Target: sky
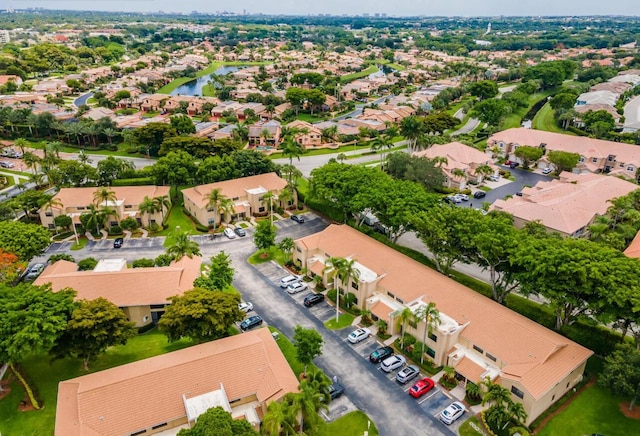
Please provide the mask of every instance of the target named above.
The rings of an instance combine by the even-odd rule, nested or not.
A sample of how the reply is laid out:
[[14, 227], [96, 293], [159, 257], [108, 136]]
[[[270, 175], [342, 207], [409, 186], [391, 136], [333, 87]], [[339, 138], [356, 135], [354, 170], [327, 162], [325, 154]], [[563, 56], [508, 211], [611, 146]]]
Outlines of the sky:
[[212, 13], [225, 11], [229, 12], [254, 14], [258, 13], [295, 15], [324, 14], [340, 15], [385, 14], [392, 16], [500, 16], [579, 15], [621, 15], [640, 16], [640, 0], [537, 0], [533, 1], [517, 0], [374, 0], [239, 0], [232, 1], [208, 0], [55, 0], [2, 0], [0, 8], [11, 7], [18, 9], [33, 7], [53, 9], [120, 11], [155, 12], [187, 12], [195, 11]]

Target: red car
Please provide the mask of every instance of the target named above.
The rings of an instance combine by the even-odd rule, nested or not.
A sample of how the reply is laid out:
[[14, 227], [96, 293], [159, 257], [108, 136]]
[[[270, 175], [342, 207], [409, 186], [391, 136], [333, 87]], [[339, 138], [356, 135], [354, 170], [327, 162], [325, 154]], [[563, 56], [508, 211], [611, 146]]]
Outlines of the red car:
[[416, 383], [410, 388], [409, 392], [411, 396], [415, 398], [419, 398], [423, 395], [431, 390], [434, 386], [434, 382], [429, 378], [423, 378]]

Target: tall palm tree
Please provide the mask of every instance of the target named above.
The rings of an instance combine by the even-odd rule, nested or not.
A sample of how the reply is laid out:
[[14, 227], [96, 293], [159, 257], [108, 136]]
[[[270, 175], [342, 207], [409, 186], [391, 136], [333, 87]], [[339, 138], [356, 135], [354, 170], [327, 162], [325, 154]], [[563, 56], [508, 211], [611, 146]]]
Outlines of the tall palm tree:
[[168, 195], [164, 195], [162, 196], [157, 196], [153, 198], [153, 200], [156, 204], [159, 209], [160, 213], [161, 211], [162, 222], [164, 225], [164, 220], [165, 216], [164, 211], [166, 207], [167, 211], [171, 206], [171, 202], [169, 197]]
[[305, 420], [308, 427], [306, 434], [309, 435], [316, 435], [319, 416], [316, 409], [314, 399], [314, 393], [309, 389], [302, 390], [298, 393], [293, 395], [289, 408], [290, 413], [292, 417], [296, 417], [296, 420], [299, 420], [299, 435], [302, 436], [305, 423]]
[[207, 208], [213, 210], [214, 214], [214, 227], [217, 227], [218, 217], [218, 210], [221, 204], [227, 197], [223, 194], [219, 188], [213, 188], [207, 196]]
[[221, 201], [218, 207], [218, 211], [220, 212], [221, 221], [225, 218], [227, 214], [229, 214], [233, 215], [235, 212], [235, 204], [233, 200], [225, 197]]
[[296, 189], [298, 179], [303, 176], [302, 172], [293, 165], [287, 164], [283, 164], [280, 170], [281, 175], [284, 176], [287, 181], [290, 181], [288, 186], [292, 189]]
[[146, 213], [148, 216], [148, 223], [151, 223], [150, 219], [151, 215], [158, 211], [158, 206], [156, 202], [152, 199], [147, 196], [145, 196], [143, 200], [139, 205], [139, 209], [140, 213]]
[[431, 334], [434, 328], [436, 328], [441, 324], [440, 314], [438, 310], [433, 302], [429, 302], [427, 306], [422, 306], [417, 313], [419, 319], [425, 323], [423, 334], [422, 346], [421, 359], [421, 365], [424, 360], [424, 350], [427, 334]]
[[19, 148], [22, 154], [24, 155], [26, 151], [25, 152], [27, 146], [29, 146], [29, 142], [26, 139], [22, 138], [18, 138], [14, 141], [14, 145]]
[[48, 208], [51, 215], [53, 218], [53, 208], [55, 208], [60, 209], [63, 205], [61, 201], [56, 197], [52, 195], [48, 196], [47, 196], [40, 206], [46, 208]]
[[278, 201], [280, 205], [283, 209], [287, 209], [289, 205], [289, 203], [294, 197], [292, 189], [288, 186], [283, 189], [280, 192], [278, 196]]
[[44, 150], [45, 154], [55, 155], [56, 158], [60, 158], [59, 154], [63, 146], [62, 142], [57, 141], [54, 141], [46, 143]]
[[333, 126], [325, 128], [321, 130], [321, 139], [325, 141], [323, 142], [328, 142], [329, 140], [334, 141], [338, 134], [338, 127], [337, 125], [333, 125]]
[[23, 161], [26, 166], [31, 169], [34, 175], [37, 171], [38, 163], [41, 162], [41, 158], [32, 152], [26, 151], [23, 155]]
[[115, 202], [117, 199], [115, 192], [106, 187], [100, 187], [94, 192], [93, 197], [94, 203], [97, 205], [103, 205], [110, 201]]
[[482, 164], [475, 168], [475, 173], [484, 176], [488, 176], [493, 174], [494, 172], [493, 168], [490, 166], [486, 164]]
[[416, 145], [420, 136], [422, 136], [424, 132], [424, 127], [423, 123], [419, 117], [414, 116], [410, 116], [405, 118], [401, 121], [399, 130], [401, 135], [407, 140], [408, 148], [410, 153], [416, 152]]
[[[85, 225], [88, 228], [95, 226], [96, 230], [96, 234], [100, 234], [100, 229], [104, 224], [106, 220], [107, 216], [105, 211], [97, 208], [95, 205], [91, 204], [88, 207], [88, 212], [80, 216], [81, 220]], [[82, 219], [83, 215], [87, 217], [84, 222]]]
[[118, 135], [118, 131], [112, 128], [107, 127], [107, 128], [104, 129], [102, 133], [107, 137], [109, 144], [112, 144], [112, 139]]
[[263, 195], [262, 200], [264, 202], [268, 202], [269, 206], [270, 214], [271, 225], [273, 226], [273, 200], [278, 198], [277, 197], [274, 192], [270, 191], [268, 191]]
[[174, 241], [172, 245], [167, 248], [166, 253], [172, 257], [176, 261], [180, 259], [184, 256], [191, 258], [194, 256], [200, 256], [201, 254], [199, 244], [194, 241], [190, 240], [188, 233], [184, 232], [179, 232], [174, 234]]
[[92, 161], [86, 153], [85, 150], [81, 150], [79, 154], [78, 159], [81, 163], [86, 164], [90, 164]]
[[267, 412], [264, 416], [261, 426], [261, 432], [268, 436], [278, 436], [282, 435], [286, 436], [296, 434], [290, 418], [287, 401], [284, 397], [281, 401], [274, 401], [269, 404], [267, 408]]
[[[289, 137], [282, 143], [280, 147], [282, 151], [283, 155], [289, 158], [289, 165], [293, 166], [293, 158], [297, 158], [299, 162], [301, 156], [307, 152], [305, 148], [293, 138]], [[291, 180], [288, 180], [288, 183], [291, 184]]]
[[406, 327], [407, 323], [408, 323], [414, 319], [414, 314], [409, 307], [405, 307], [398, 316], [398, 323], [401, 327], [402, 332], [401, 341], [401, 345], [404, 349], [404, 340], [406, 331]]
[[527, 419], [527, 414], [524, 407], [522, 403], [516, 401], [511, 403], [508, 410], [513, 419], [517, 422], [518, 425], [522, 425]]
[[338, 257], [331, 257], [325, 261], [325, 266], [323, 270], [323, 275], [326, 271], [328, 274], [328, 278], [334, 280], [334, 287], [337, 291], [336, 298], [336, 322], [338, 321], [339, 315], [339, 303], [340, 289], [338, 285], [340, 282], [345, 287], [351, 280], [353, 278], [357, 280], [360, 275], [360, 271], [354, 266], [355, 262], [355, 259], [349, 259]]

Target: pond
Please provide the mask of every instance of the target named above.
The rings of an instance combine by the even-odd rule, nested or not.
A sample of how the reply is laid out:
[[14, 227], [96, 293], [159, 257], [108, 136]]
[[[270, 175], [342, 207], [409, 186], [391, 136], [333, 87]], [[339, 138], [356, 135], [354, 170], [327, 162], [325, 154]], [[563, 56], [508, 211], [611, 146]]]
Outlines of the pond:
[[244, 67], [242, 66], [222, 66], [216, 70], [210, 75], [206, 75], [188, 82], [178, 87], [169, 94], [174, 95], [197, 96], [202, 96], [202, 89], [207, 83], [213, 75], [223, 76], [229, 73], [235, 72]]

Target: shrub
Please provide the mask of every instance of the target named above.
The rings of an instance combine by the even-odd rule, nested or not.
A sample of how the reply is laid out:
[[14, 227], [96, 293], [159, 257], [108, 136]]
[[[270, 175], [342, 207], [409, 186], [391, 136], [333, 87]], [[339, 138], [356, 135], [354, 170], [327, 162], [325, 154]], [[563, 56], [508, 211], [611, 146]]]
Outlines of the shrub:
[[140, 178], [136, 178], [118, 179], [112, 181], [112, 186], [135, 186], [154, 185], [156, 181], [152, 178], [148, 177], [144, 177]]
[[328, 299], [335, 303], [336, 302], [337, 290], [335, 289], [331, 289], [326, 294]]
[[114, 236], [123, 234], [122, 228], [120, 226], [116, 225], [109, 228], [109, 235]]
[[78, 262], [78, 266], [80, 271], [93, 270], [97, 264], [98, 262], [95, 258], [89, 257]]
[[518, 434], [522, 436], [528, 436], [531, 434], [530, 433], [526, 428], [522, 427], [513, 427], [509, 429], [509, 435], [512, 436], [516, 434]]
[[157, 232], [159, 231], [160, 227], [156, 222], [153, 222], [148, 226], [148, 230], [152, 232], [152, 233]]
[[138, 147], [132, 146], [128, 147], [125, 150], [126, 153], [133, 154], [138, 153], [139, 150]]
[[48, 258], [48, 261], [51, 265], [59, 260], [66, 260], [71, 262], [75, 262], [75, 260], [71, 255], [64, 253], [61, 253], [52, 255]]
[[139, 225], [136, 219], [132, 217], [130, 217], [123, 219], [120, 223], [120, 227], [123, 229], [132, 231], [138, 229]]
[[139, 328], [138, 329], [138, 334], [142, 334], [147, 332], [148, 331], [152, 330], [155, 326], [155, 324], [154, 323], [150, 323], [146, 325]]
[[135, 268], [144, 268], [153, 267], [155, 264], [154, 259], [142, 258], [141, 259], [137, 259], [132, 262], [132, 267]]
[[154, 264], [159, 267], [168, 266], [170, 265], [173, 260], [172, 256], [169, 255], [165, 253], [166, 254], [161, 254], [156, 257], [154, 261]]

